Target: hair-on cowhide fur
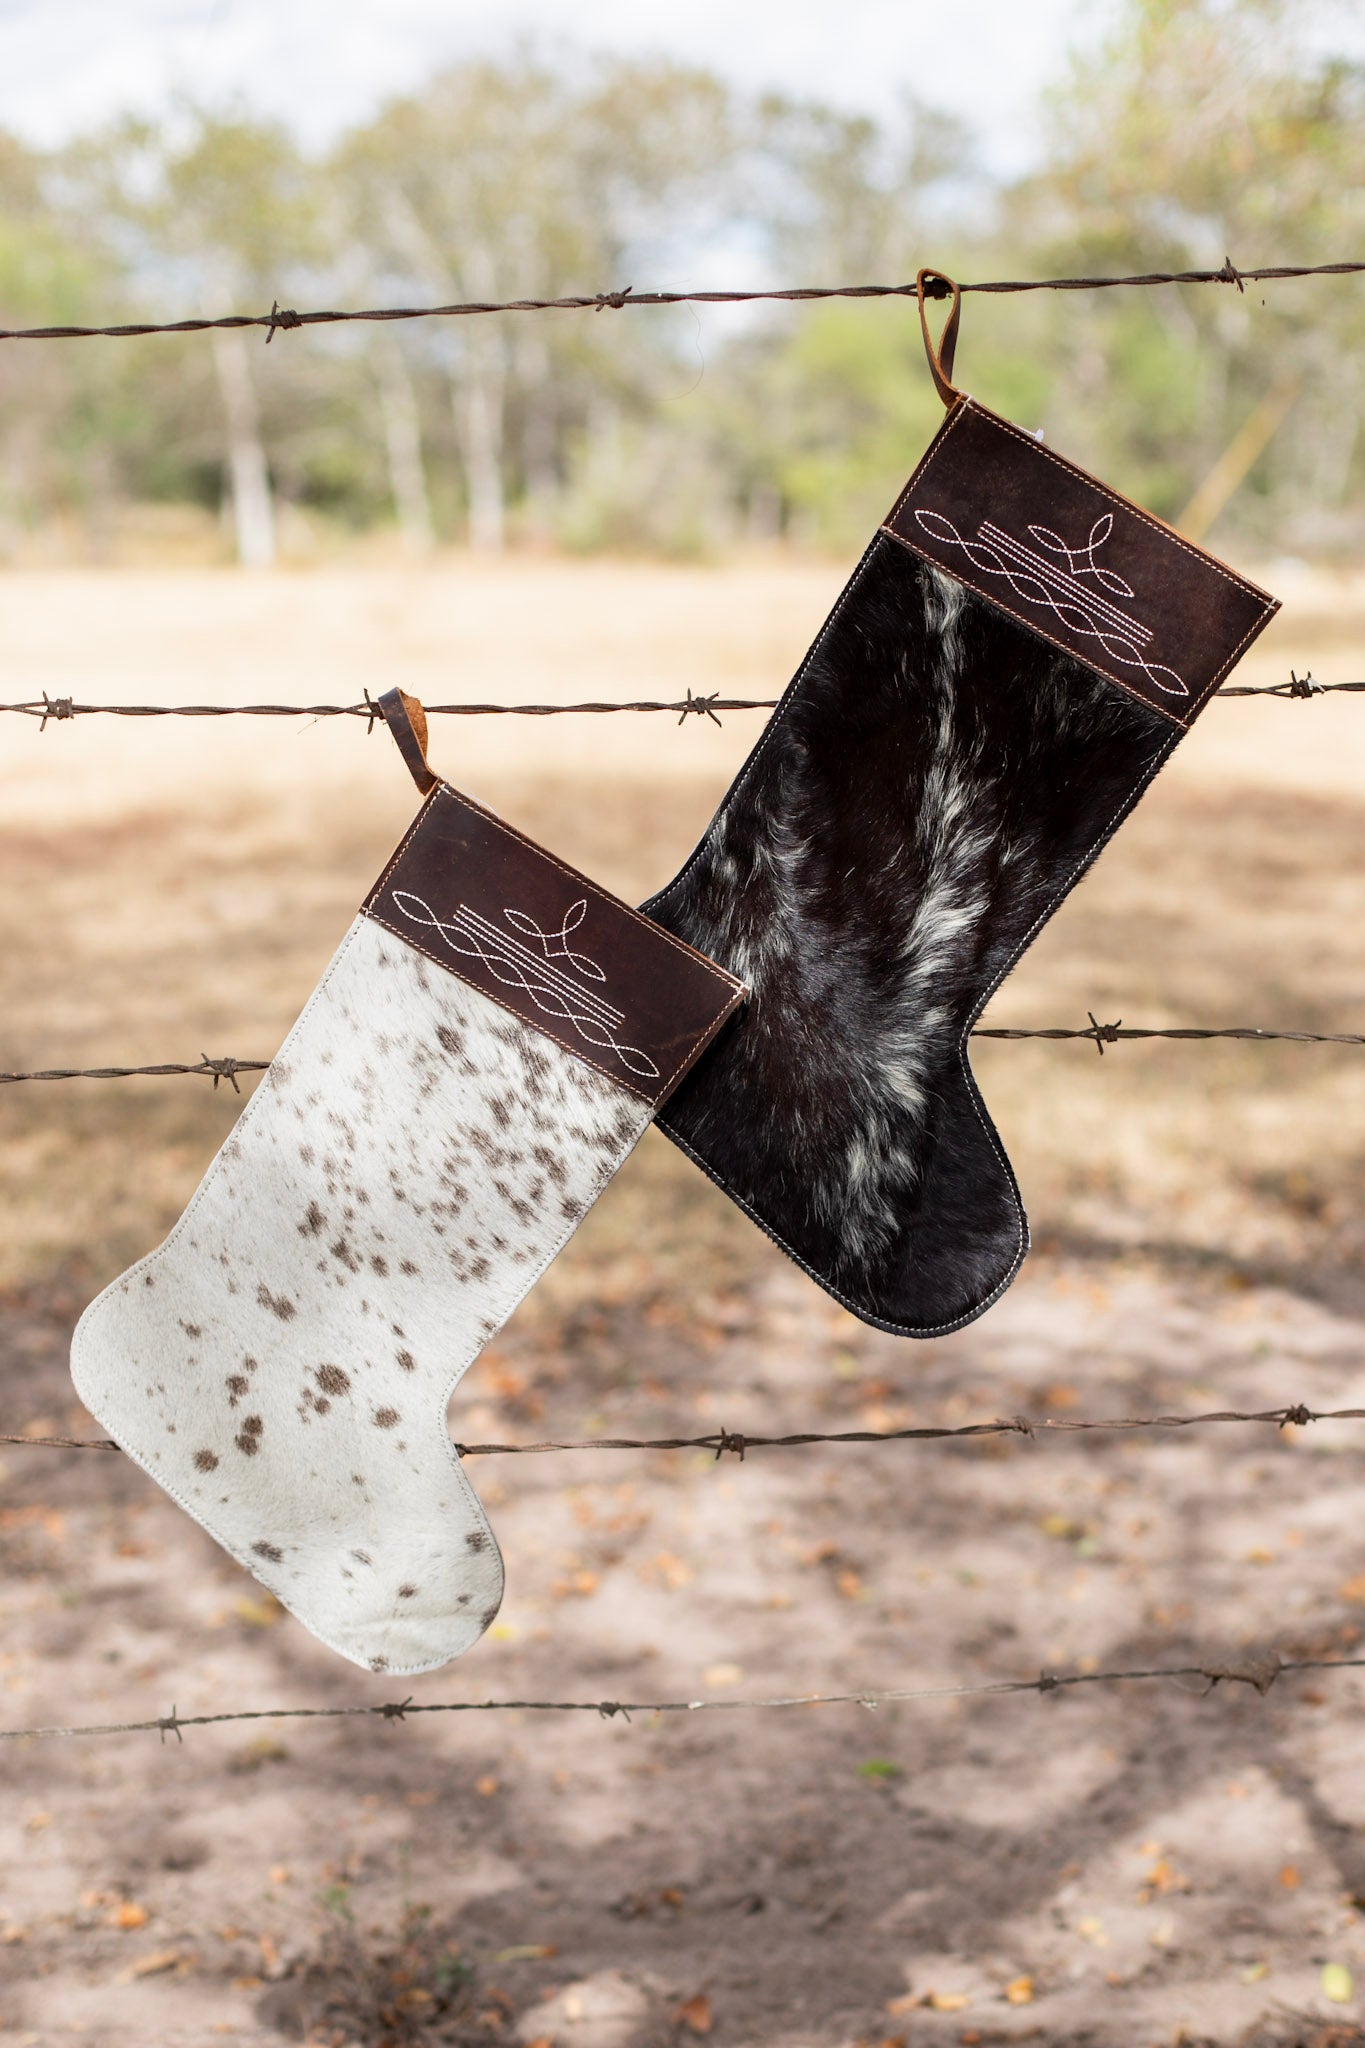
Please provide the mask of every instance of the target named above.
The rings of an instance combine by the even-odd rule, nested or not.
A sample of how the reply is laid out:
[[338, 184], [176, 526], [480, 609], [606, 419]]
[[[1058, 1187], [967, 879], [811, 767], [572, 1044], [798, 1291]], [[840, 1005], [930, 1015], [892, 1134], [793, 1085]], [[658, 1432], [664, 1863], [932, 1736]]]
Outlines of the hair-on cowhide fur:
[[865, 1321], [907, 1336], [939, 1335], [974, 1318], [1010, 1283], [1027, 1249], [1027, 1227], [1013, 1174], [968, 1067], [966, 1035], [989, 996], [1130, 810], [1181, 734], [1175, 725], [1049, 645], [884, 534], [876, 537], [700, 845], [673, 882], [644, 906], [648, 914], [750, 984], [751, 1002], [696, 1066], [657, 1119], [679, 1145], [829, 1292]]
[[439, 1666], [474, 1643], [496, 1615], [504, 1581], [498, 1546], [448, 1433], [446, 1409], [456, 1383], [563, 1244], [649, 1123], [650, 1105], [363, 915], [356, 922], [167, 1242], [109, 1286], [84, 1313], [73, 1339], [71, 1369], [79, 1396], [114, 1438], [325, 1644], [372, 1671], [415, 1672]]

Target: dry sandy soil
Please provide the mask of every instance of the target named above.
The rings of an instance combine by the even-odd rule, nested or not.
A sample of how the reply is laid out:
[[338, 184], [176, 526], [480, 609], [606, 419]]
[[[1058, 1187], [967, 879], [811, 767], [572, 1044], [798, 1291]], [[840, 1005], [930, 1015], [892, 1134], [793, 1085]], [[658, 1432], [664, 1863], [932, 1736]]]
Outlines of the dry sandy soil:
[[[910, 2048], [1032, 2040], [1068, 2048], [1365, 2043], [1365, 1672], [1247, 1684], [1143, 1683], [1046, 1695], [622, 1718], [528, 1713], [261, 1725], [0, 1746], [0, 2038], [35, 2044], [584, 2044], [584, 2048]], [[863, 1427], [1365, 1401], [1365, 1054], [1329, 1048], [985, 1045], [976, 1067], [1022, 1179], [1039, 1247], [1013, 1291], [973, 1329], [917, 1347], [863, 1329], [821, 1295], [654, 1134], [458, 1396], [451, 1422], [464, 1440]], [[942, 1686], [1134, 1665], [1360, 1655], [1365, 1611], [1359, 1424], [753, 1451], [742, 1464], [691, 1451], [486, 1459], [471, 1468], [507, 1555], [509, 1593], [497, 1625], [460, 1666], [410, 1683], [413, 1699], [702, 1699]], [[352, 723], [89, 720], [0, 732], [0, 1068], [271, 1054], [413, 805], [388, 741]], [[431, 700], [776, 694], [839, 586], [837, 567], [773, 565], [717, 570], [454, 564], [429, 574], [10, 576], [1, 590], [10, 686], [111, 702], [347, 701], [397, 680]], [[1140, 811], [999, 996], [988, 1023], [1132, 1021], [1361, 1029], [1365, 708], [1336, 702], [1214, 705]], [[393, 1691], [332, 1659], [117, 1454], [12, 1447], [0, 1463], [0, 1675], [7, 1728], [273, 1706], [383, 1703]], [[240, 1105], [227, 1089], [191, 1080], [19, 1085], [0, 1092], [0, 1429], [89, 1433], [64, 1371], [70, 1324], [89, 1295], [175, 1219]], [[754, 715], [677, 729], [669, 719], [440, 722], [437, 766], [632, 896], [671, 873], [761, 724]], [[1284, 617], [1243, 678], [1359, 674], [1362, 596], [1297, 576]]]

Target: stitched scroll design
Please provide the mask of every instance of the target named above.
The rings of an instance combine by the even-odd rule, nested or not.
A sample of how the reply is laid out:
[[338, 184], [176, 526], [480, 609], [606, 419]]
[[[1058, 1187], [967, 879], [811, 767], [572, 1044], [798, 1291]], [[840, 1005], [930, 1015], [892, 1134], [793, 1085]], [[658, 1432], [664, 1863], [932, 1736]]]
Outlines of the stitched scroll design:
[[945, 514], [917, 509], [914, 516], [926, 534], [943, 546], [960, 548], [980, 575], [1002, 578], [1021, 601], [1050, 610], [1067, 630], [1079, 637], [1097, 640], [1112, 661], [1141, 670], [1153, 687], [1168, 695], [1189, 698], [1189, 687], [1171, 667], [1147, 658], [1154, 630], [1118, 608], [1104, 593], [1130, 600], [1136, 595], [1125, 579], [1095, 559], [1098, 551], [1112, 535], [1113, 515], [1106, 512], [1096, 519], [1083, 546], [1071, 547], [1049, 527], [1031, 523], [1027, 530], [1035, 546], [1031, 548], [988, 519], [981, 520], [975, 542], [964, 538]]
[[[392, 891], [394, 908], [409, 922], [435, 931], [453, 954], [480, 962], [502, 986], [524, 993], [546, 1017], [568, 1024], [588, 1046], [612, 1052], [628, 1071], [644, 1079], [659, 1080], [660, 1069], [642, 1049], [622, 1043], [618, 1034], [625, 1015], [582, 984], [586, 981], [606, 982], [606, 974], [598, 962], [572, 948], [568, 938], [583, 922], [587, 913], [586, 897], [568, 908], [558, 930], [544, 931], [528, 913], [505, 906], [502, 915], [513, 931], [506, 932], [462, 903], [449, 918], [441, 918], [424, 899], [406, 890]], [[551, 963], [563, 961], [571, 972]]]

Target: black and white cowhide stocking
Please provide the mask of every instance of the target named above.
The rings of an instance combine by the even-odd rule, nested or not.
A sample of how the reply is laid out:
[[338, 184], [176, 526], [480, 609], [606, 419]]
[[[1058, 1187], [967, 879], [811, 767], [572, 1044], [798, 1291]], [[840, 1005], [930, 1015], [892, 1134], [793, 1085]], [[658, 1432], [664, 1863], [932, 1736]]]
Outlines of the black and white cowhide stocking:
[[351, 927], [296, 1025], [166, 1243], [110, 1285], [84, 1313], [72, 1342], [72, 1375], [82, 1400], [121, 1446], [327, 1645], [373, 1671], [416, 1672], [443, 1664], [474, 1642], [496, 1614], [504, 1580], [498, 1547], [449, 1435], [445, 1412], [455, 1385], [568, 1238], [643, 1132], [657, 1104], [741, 998], [732, 978], [430, 775], [421, 744], [390, 697], [385, 709], [430, 796]]
[[826, 1289], [865, 1321], [907, 1336], [936, 1336], [975, 1318], [1011, 1281], [1028, 1246], [1016, 1181], [967, 1064], [967, 1034], [995, 988], [1117, 829], [1232, 663], [1275, 609], [1274, 601], [948, 384], [951, 412], [884, 527], [878, 532], [699, 847], [646, 912], [750, 984], [750, 1005], [691, 1073], [658, 1120], [672, 1138]]

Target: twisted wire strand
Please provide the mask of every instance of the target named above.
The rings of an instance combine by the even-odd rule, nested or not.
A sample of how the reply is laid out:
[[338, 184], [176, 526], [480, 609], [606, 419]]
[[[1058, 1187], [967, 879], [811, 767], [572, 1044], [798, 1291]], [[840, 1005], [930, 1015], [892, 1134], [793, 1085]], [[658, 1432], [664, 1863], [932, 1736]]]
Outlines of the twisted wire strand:
[[[834, 299], [915, 299], [918, 286], [907, 283], [697, 291], [635, 290], [633, 286], [584, 294], [380, 308], [299, 310], [274, 303], [269, 312], [84, 326], [63, 324], [0, 330], [0, 341], [45, 341], [96, 338], [129, 338], [235, 329], [264, 329], [267, 345], [281, 331], [349, 323], [389, 323], [431, 318], [463, 318], [494, 314], [566, 311], [617, 311], [647, 307], [803, 302]], [[1365, 261], [1347, 261], [1310, 265], [1239, 267], [1227, 256], [1219, 269], [1021, 280], [994, 280], [963, 283], [961, 292], [1010, 295], [1036, 291], [1074, 291], [1189, 284], [1226, 284], [1244, 293], [1247, 283], [1277, 282], [1319, 276], [1350, 276], [1365, 272]], [[948, 283], [936, 277], [926, 281], [926, 297], [947, 297]]]
[[[253, 717], [322, 719], [339, 717], [367, 720], [367, 731], [383, 716], [370, 696], [355, 704], [115, 705], [84, 702], [45, 693], [41, 697], [0, 704], [0, 713], [38, 719], [41, 728], [85, 716], [106, 716], [132, 719]], [[721, 713], [776, 709], [781, 699], [726, 698], [719, 693], [694, 693], [690, 689], [682, 700], [587, 701], [565, 704], [478, 702], [423, 704], [427, 716], [547, 716], [675, 713], [679, 727], [693, 716], [721, 724]], [[1365, 693], [1365, 680], [1320, 683], [1309, 673], [1301, 677], [1292, 670], [1288, 681], [1267, 685], [1225, 685], [1213, 693], [1213, 700], [1258, 698], [1297, 702], [1324, 695]]]
[[608, 1720], [645, 1715], [680, 1715], [856, 1705], [872, 1711], [884, 1705], [958, 1699], [1057, 1693], [1075, 1688], [1126, 1683], [1197, 1679], [1203, 1682], [1199, 1696], [1207, 1697], [1223, 1684], [1244, 1683], [1264, 1697], [1282, 1676], [1365, 1668], [1365, 1657], [1283, 1659], [1273, 1650], [1232, 1660], [1062, 1673], [1041, 1669], [1036, 1677], [971, 1684], [786, 1695], [757, 1698], [657, 1700], [652, 1701], [499, 1699], [419, 1702], [409, 1697], [397, 1702], [221, 1711], [181, 1717], [174, 1704], [169, 1715], [111, 1723], [0, 1729], [0, 1741], [31, 1741], [99, 1737], [150, 1731], [183, 1741], [183, 1729], [238, 1723], [366, 1718], [405, 1723], [420, 1714], [548, 1713], [589, 1714]]
[[[711, 1452], [716, 1461], [729, 1454], [743, 1461], [749, 1451], [830, 1445], [931, 1442], [1011, 1435], [1033, 1440], [1050, 1435], [1168, 1430], [1176, 1431], [1211, 1425], [1242, 1424], [1304, 1428], [1317, 1422], [1365, 1420], [1365, 1407], [1318, 1410], [1298, 1402], [1253, 1412], [1228, 1409], [1187, 1414], [1169, 1413], [1135, 1417], [1083, 1418], [1014, 1416], [960, 1425], [927, 1425], [878, 1430], [806, 1431], [772, 1435], [722, 1428], [699, 1435], [651, 1438], [601, 1437], [521, 1443], [454, 1443], [460, 1458], [593, 1451], [673, 1451], [695, 1449]], [[118, 1450], [114, 1439], [76, 1438], [47, 1435], [0, 1434], [0, 1443], [35, 1448]]]
[[[1242, 1025], [1219, 1027], [1145, 1027], [1097, 1022], [1093, 1017], [1086, 1027], [973, 1027], [970, 1038], [1011, 1042], [1034, 1041], [1087, 1041], [1103, 1056], [1105, 1048], [1121, 1042], [1166, 1041], [1193, 1043], [1232, 1041], [1365, 1047], [1365, 1033], [1278, 1030]], [[206, 1054], [193, 1063], [160, 1062], [146, 1065], [106, 1066], [85, 1069], [57, 1068], [0, 1072], [0, 1085], [85, 1079], [106, 1080], [145, 1077], [201, 1076], [212, 1078], [215, 1090], [223, 1079], [240, 1095], [238, 1075], [267, 1071], [269, 1060], [230, 1057], [212, 1058]]]

